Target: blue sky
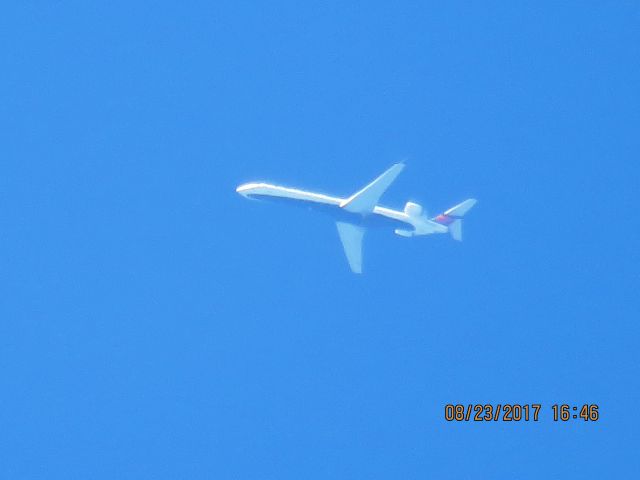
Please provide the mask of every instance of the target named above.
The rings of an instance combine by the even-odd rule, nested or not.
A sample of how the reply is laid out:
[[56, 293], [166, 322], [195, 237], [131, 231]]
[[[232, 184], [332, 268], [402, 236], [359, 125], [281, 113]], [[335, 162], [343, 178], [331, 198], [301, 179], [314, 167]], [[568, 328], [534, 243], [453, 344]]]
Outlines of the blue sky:
[[[184, 478], [257, 479], [312, 478], [601, 478], [638, 471], [638, 307], [638, 216], [640, 92], [640, 9], [636, 2], [280, 2], [29, 2], [9, 2], [2, 6], [0, 188], [0, 477], [5, 478]], [[472, 195], [480, 200], [465, 224], [465, 243], [458, 244], [445, 237], [406, 239], [375, 230], [365, 237], [365, 275], [350, 274], [332, 221], [305, 211], [246, 201], [233, 191], [242, 182], [261, 179], [347, 196], [399, 159], [408, 166], [383, 199], [392, 208], [416, 200], [434, 214]], [[446, 423], [443, 417], [445, 403], [543, 403], [539, 423]], [[553, 423], [550, 405], [598, 403], [601, 421]]]

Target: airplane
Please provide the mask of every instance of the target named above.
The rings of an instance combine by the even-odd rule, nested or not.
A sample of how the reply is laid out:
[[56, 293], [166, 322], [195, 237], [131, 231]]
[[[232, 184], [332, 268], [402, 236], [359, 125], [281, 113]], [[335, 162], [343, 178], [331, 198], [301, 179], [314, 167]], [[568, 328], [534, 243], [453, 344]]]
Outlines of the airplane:
[[423, 236], [438, 233], [449, 233], [455, 241], [462, 241], [462, 217], [477, 203], [476, 199], [468, 199], [432, 218], [428, 218], [421, 205], [411, 202], [406, 202], [403, 212], [378, 205], [379, 199], [405, 167], [404, 163], [397, 163], [392, 166], [365, 187], [348, 197], [344, 198], [298, 189], [264, 183], [246, 183], [236, 187], [236, 192], [246, 198], [255, 199], [265, 199], [273, 201], [307, 205], [313, 209], [328, 212], [335, 218], [337, 228], [349, 266], [354, 273], [362, 273], [362, 242], [366, 228], [385, 225], [395, 227], [394, 233], [403, 237]]

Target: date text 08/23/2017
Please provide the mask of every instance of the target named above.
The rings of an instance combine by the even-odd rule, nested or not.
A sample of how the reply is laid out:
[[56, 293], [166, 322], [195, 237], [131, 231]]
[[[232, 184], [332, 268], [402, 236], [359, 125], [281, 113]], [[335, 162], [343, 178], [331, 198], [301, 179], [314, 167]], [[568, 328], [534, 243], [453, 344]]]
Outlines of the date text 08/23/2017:
[[[540, 413], [543, 409], [541, 404], [446, 404], [444, 410], [444, 417], [446, 421], [469, 422], [495, 422], [499, 421], [506, 422], [531, 421], [536, 422], [540, 420]], [[551, 408], [551, 418], [555, 421], [567, 422], [572, 420], [593, 421], [599, 421], [599, 406], [595, 404], [572, 405], [568, 404], [553, 404]]]

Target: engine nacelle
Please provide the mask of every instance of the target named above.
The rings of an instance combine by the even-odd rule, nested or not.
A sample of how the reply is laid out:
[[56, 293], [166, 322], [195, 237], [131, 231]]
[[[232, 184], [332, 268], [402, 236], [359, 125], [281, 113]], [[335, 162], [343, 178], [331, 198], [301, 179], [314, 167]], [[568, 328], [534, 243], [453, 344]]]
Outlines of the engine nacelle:
[[411, 217], [419, 217], [422, 215], [423, 209], [421, 205], [411, 202], [407, 202], [404, 208], [404, 213]]

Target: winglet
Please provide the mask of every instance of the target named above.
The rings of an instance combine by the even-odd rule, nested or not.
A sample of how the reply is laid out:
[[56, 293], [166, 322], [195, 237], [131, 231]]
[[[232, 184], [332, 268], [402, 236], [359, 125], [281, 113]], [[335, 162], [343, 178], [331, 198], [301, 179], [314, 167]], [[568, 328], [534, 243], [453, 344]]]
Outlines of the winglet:
[[382, 195], [404, 168], [404, 163], [397, 163], [392, 166], [382, 174], [369, 184], [342, 202], [340, 207], [350, 212], [366, 214], [371, 213]]

